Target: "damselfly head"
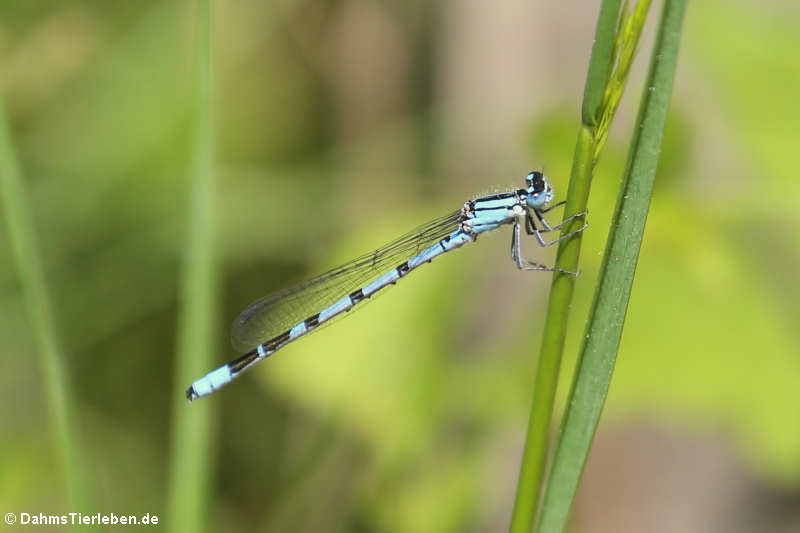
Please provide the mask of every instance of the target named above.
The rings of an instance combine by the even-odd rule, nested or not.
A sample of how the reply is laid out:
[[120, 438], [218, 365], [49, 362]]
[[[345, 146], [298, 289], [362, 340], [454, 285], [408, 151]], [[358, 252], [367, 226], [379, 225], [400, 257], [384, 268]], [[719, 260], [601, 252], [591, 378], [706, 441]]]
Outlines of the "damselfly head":
[[541, 172], [533, 171], [526, 176], [527, 191], [528, 195], [527, 199], [527, 203], [530, 207], [537, 208], [541, 207], [552, 200], [554, 196], [552, 187], [548, 183], [546, 178]]

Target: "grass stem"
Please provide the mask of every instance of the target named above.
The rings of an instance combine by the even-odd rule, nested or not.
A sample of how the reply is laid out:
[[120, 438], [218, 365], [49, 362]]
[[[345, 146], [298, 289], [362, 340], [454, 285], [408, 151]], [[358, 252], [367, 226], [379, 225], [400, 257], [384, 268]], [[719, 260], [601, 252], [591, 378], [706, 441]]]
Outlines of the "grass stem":
[[0, 195], [9, 233], [12, 255], [16, 264], [24, 303], [31, 323], [40, 364], [43, 371], [46, 400], [54, 437], [54, 447], [63, 469], [68, 491], [70, 508], [75, 511], [86, 512], [90, 510], [85, 478], [85, 457], [75, 410], [76, 404], [69, 381], [65, 356], [57, 329], [43, 266], [40, 257], [35, 228], [3, 104], [0, 100]]
[[186, 385], [208, 370], [213, 361], [215, 316], [217, 305], [217, 267], [215, 257], [215, 229], [216, 225], [214, 155], [211, 88], [211, 6], [209, 0], [200, 0], [197, 5], [196, 58], [195, 72], [194, 143], [192, 154], [192, 185], [190, 193], [188, 238], [185, 253], [179, 315], [173, 415], [173, 431], [167, 511], [171, 531], [202, 531], [208, 523], [206, 515], [210, 491], [211, 449], [212, 402], [198, 402], [189, 406], [183, 394]]
[[[622, 94], [650, 4], [650, 0], [639, 0], [632, 14], [628, 11], [626, 2], [620, 11], [620, 0], [604, 0], [601, 5], [584, 93], [580, 126], [577, 138], [565, 208], [565, 217], [586, 211], [594, 169]], [[511, 533], [527, 533], [532, 529], [540, 496], [548, 454], [548, 439], [575, 281], [575, 277], [556, 272], [553, 277], [528, 426], [510, 529]], [[568, 271], [577, 271], [582, 239], [580, 234], [562, 242], [557, 250], [556, 267]], [[580, 217], [562, 227], [562, 235], [579, 229], [584, 222]]]
[[673, 83], [685, 4], [685, 0], [666, 0], [664, 6], [626, 165], [597, 286], [575, 375], [543, 500], [538, 533], [561, 532], [566, 528], [569, 513], [599, 420], [611, 380], [647, 217]]

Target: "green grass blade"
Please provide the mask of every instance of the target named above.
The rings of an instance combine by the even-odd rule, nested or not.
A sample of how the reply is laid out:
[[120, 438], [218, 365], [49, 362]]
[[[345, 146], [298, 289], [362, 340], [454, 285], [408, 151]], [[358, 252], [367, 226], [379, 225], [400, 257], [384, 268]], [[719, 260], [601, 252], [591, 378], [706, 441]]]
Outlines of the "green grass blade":
[[68, 492], [69, 504], [74, 511], [86, 512], [90, 509], [84, 477], [85, 469], [85, 455], [79, 436], [79, 428], [74, 410], [76, 402], [73, 397], [67, 374], [64, 353], [57, 330], [51, 306], [51, 302], [37, 243], [32, 217], [5, 113], [3, 103], [0, 99], [0, 192], [13, 255], [19, 275], [22, 294], [35, 338], [36, 346], [44, 376], [46, 399], [54, 435], [54, 445], [63, 468]]
[[587, 326], [586, 335], [544, 498], [538, 532], [563, 532], [607, 394], [618, 349], [650, 201], [672, 87], [677, 58], [685, 0], [666, 0], [652, 57], [646, 86], [643, 94], [623, 181], [613, 219], [599, 280]]
[[604, 0], [601, 5], [587, 76], [584, 92], [582, 108], [582, 124], [590, 127], [596, 125], [601, 113], [606, 84], [613, 65], [615, 53], [615, 34], [620, 11], [620, 0]]
[[211, 105], [211, 17], [209, 0], [204, 0], [197, 3], [196, 62], [196, 88], [194, 118], [193, 181], [189, 211], [189, 223], [182, 284], [173, 412], [173, 429], [167, 514], [170, 531], [202, 531], [208, 522], [206, 512], [210, 492], [211, 452], [210, 440], [213, 402], [198, 402], [189, 406], [183, 392], [190, 382], [209, 370], [213, 360], [215, 313], [217, 306], [217, 279], [215, 255], [215, 205], [214, 150]]
[[[565, 209], [565, 216], [584, 211], [587, 206], [593, 172], [623, 91], [651, 0], [640, 0], [631, 15], [626, 2], [621, 10], [619, 0], [605, 0], [601, 5], [587, 77], [581, 115], [581, 126], [578, 133]], [[547, 458], [549, 430], [560, 369], [568, 317], [575, 281], [574, 277], [555, 273], [553, 278], [526, 439], [510, 529], [512, 533], [529, 532], [533, 526]], [[561, 243], [558, 248], [556, 266], [568, 271], [577, 271], [582, 237], [578, 235]], [[562, 235], [578, 229], [584, 221], [577, 219], [562, 229]]]
[[638, 2], [632, 14], [628, 13], [627, 2], [623, 9], [614, 49], [614, 55], [616, 62], [616, 66], [609, 79], [603, 95], [603, 103], [596, 132], [595, 149], [593, 164], [597, 162], [604, 146], [614, 117], [623, 93], [631, 66], [638, 46], [646, 17], [649, 10], [650, 0]]

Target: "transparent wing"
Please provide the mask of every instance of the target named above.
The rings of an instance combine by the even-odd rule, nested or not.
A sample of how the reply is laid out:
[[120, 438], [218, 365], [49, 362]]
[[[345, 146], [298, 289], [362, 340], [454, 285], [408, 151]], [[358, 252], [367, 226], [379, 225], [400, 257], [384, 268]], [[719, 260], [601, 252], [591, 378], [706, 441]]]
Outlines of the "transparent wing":
[[300, 322], [328, 307], [341, 298], [357, 290], [390, 269], [395, 267], [456, 230], [459, 225], [461, 214], [459, 210], [422, 225], [382, 247], [354, 259], [305, 282], [255, 301], [242, 312], [232, 325], [231, 340], [234, 348], [242, 352], [251, 350], [259, 344], [287, 331]]

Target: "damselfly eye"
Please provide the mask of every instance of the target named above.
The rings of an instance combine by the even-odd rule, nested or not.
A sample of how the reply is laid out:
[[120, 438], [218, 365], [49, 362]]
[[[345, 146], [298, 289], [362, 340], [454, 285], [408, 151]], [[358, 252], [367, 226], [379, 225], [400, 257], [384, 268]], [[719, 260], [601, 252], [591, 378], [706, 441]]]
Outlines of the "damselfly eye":
[[526, 177], [526, 181], [528, 185], [528, 189], [530, 193], [536, 194], [540, 193], [545, 190], [546, 186], [546, 182], [542, 173], [537, 171], [529, 173]]

